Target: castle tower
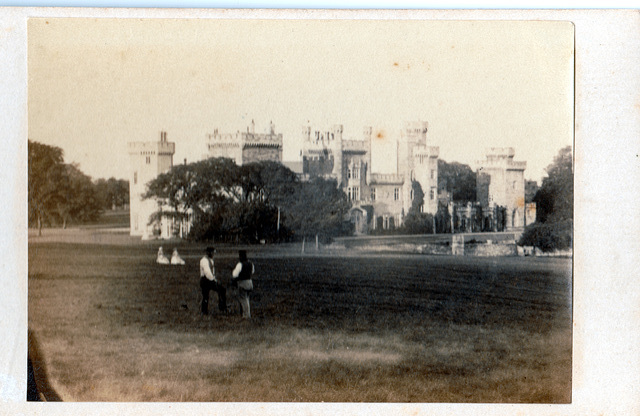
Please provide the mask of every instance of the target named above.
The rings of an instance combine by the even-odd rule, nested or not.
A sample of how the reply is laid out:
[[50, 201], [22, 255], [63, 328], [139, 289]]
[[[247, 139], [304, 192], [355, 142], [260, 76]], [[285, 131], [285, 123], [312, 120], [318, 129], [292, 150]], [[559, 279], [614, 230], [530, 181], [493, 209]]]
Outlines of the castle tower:
[[486, 159], [478, 162], [477, 191], [480, 204], [484, 207], [503, 206], [507, 211], [506, 229], [522, 228], [525, 224], [525, 194], [524, 171], [526, 167], [526, 162], [514, 161], [515, 149], [510, 147], [505, 148], [486, 148]]
[[171, 232], [163, 224], [149, 225], [149, 220], [152, 214], [158, 210], [158, 204], [154, 199], [143, 200], [142, 196], [146, 190], [146, 184], [161, 174], [170, 170], [173, 165], [173, 156], [175, 152], [175, 143], [167, 141], [167, 133], [162, 131], [158, 142], [128, 142], [128, 151], [130, 158], [130, 175], [129, 179], [130, 189], [130, 235], [148, 238], [159, 232], [162, 237], [169, 237]]
[[363, 128], [363, 138], [365, 143], [365, 147], [367, 163], [365, 175], [365, 181], [368, 186], [371, 182], [371, 171], [372, 167], [371, 162], [372, 158], [371, 154], [372, 142], [372, 126], [368, 126]]
[[404, 216], [408, 213], [412, 205], [413, 191], [412, 182], [417, 181], [420, 185], [424, 194], [423, 212], [434, 214], [437, 210], [437, 163], [439, 148], [427, 146], [428, 123], [420, 121], [407, 122], [401, 134], [397, 149], [397, 159], [398, 172], [404, 179], [402, 190], [402, 208]]
[[329, 139], [329, 145], [332, 151], [334, 160], [333, 167], [332, 176], [337, 179], [338, 187], [341, 187], [344, 182], [344, 175], [345, 168], [343, 165], [343, 125], [334, 125], [331, 130], [327, 135]]

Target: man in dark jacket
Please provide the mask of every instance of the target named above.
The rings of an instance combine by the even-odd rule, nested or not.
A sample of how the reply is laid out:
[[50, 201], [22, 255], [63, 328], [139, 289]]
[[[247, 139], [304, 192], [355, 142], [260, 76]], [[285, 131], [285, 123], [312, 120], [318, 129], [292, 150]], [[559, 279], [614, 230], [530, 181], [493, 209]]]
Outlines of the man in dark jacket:
[[241, 306], [242, 312], [242, 317], [247, 319], [251, 318], [249, 296], [253, 288], [251, 277], [255, 270], [253, 263], [247, 260], [247, 254], [245, 250], [239, 250], [239, 261], [233, 271], [232, 274], [233, 279], [232, 284], [238, 288], [238, 300]]

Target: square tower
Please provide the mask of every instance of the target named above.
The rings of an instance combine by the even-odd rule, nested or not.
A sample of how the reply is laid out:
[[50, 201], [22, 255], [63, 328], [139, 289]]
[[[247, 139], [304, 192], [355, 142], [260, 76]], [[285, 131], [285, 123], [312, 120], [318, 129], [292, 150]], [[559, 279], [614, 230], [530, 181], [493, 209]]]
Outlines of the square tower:
[[506, 229], [525, 227], [525, 190], [524, 171], [526, 167], [526, 161], [514, 161], [515, 149], [510, 147], [504, 148], [486, 148], [486, 159], [478, 162], [477, 189], [478, 201], [484, 207], [502, 206], [507, 209]]
[[167, 238], [171, 236], [171, 230], [162, 224], [156, 225], [149, 224], [150, 217], [158, 210], [158, 202], [152, 199], [143, 200], [142, 196], [146, 191], [146, 184], [157, 177], [157, 176], [170, 170], [173, 165], [173, 156], [175, 152], [175, 143], [167, 141], [167, 132], [160, 132], [160, 140], [153, 142], [128, 142], [128, 151], [130, 158], [130, 174], [129, 178], [130, 190], [130, 235], [148, 238], [159, 233], [163, 237]]

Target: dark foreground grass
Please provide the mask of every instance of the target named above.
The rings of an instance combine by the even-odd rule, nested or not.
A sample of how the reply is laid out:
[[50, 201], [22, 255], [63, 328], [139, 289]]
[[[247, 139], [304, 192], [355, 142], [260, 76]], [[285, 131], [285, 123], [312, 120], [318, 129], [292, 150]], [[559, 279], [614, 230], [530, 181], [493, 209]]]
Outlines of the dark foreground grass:
[[[407, 255], [381, 256], [297, 256], [262, 248], [249, 251], [257, 270], [251, 321], [244, 321], [238, 316], [198, 315], [198, 263], [202, 248], [185, 244], [179, 247], [187, 266], [161, 266], [154, 263], [156, 245], [92, 245], [40, 243], [29, 246], [29, 325], [39, 339], [53, 383], [66, 401], [285, 401], [386, 402], [479, 402], [568, 403], [571, 399], [571, 276], [569, 259], [440, 257]], [[235, 248], [220, 247], [215, 266], [222, 281], [228, 283], [235, 260]]]

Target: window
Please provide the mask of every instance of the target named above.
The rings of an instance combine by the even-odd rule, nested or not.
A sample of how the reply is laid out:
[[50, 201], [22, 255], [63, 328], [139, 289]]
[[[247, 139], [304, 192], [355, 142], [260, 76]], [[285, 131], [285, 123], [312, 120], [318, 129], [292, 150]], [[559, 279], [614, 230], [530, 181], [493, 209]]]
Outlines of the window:
[[359, 172], [360, 174], [359, 169], [360, 171], [359, 167], [354, 167], [353, 170], [353, 178], [355, 179], [359, 179]]
[[357, 186], [352, 188], [352, 192], [353, 200], [357, 201], [357, 200], [361, 199], [359, 197], [359, 186], [358, 188]]
[[399, 200], [400, 196], [400, 190], [399, 188], [395, 188], [394, 191], [394, 200]]
[[351, 175], [351, 168], [348, 168], [347, 173], [347, 178], [351, 179], [349, 178], [353, 177]]
[[411, 189], [410, 194], [410, 198], [413, 202], [414, 197], [414, 193], [413, 189]]
[[435, 170], [433, 169], [432, 168], [430, 178], [433, 179], [435, 179]]
[[134, 172], [134, 176], [133, 180], [134, 184], [137, 184], [137, 172]]
[[150, 156], [146, 156], [146, 164], [150, 164], [151, 160]]
[[349, 187], [347, 189], [347, 195], [349, 200], [352, 200], [352, 189], [353, 188]]
[[430, 200], [435, 200], [436, 190], [435, 186], [434, 188], [433, 186], [430, 191]]
[[371, 200], [374, 201], [376, 200], [376, 188], [371, 188]]

